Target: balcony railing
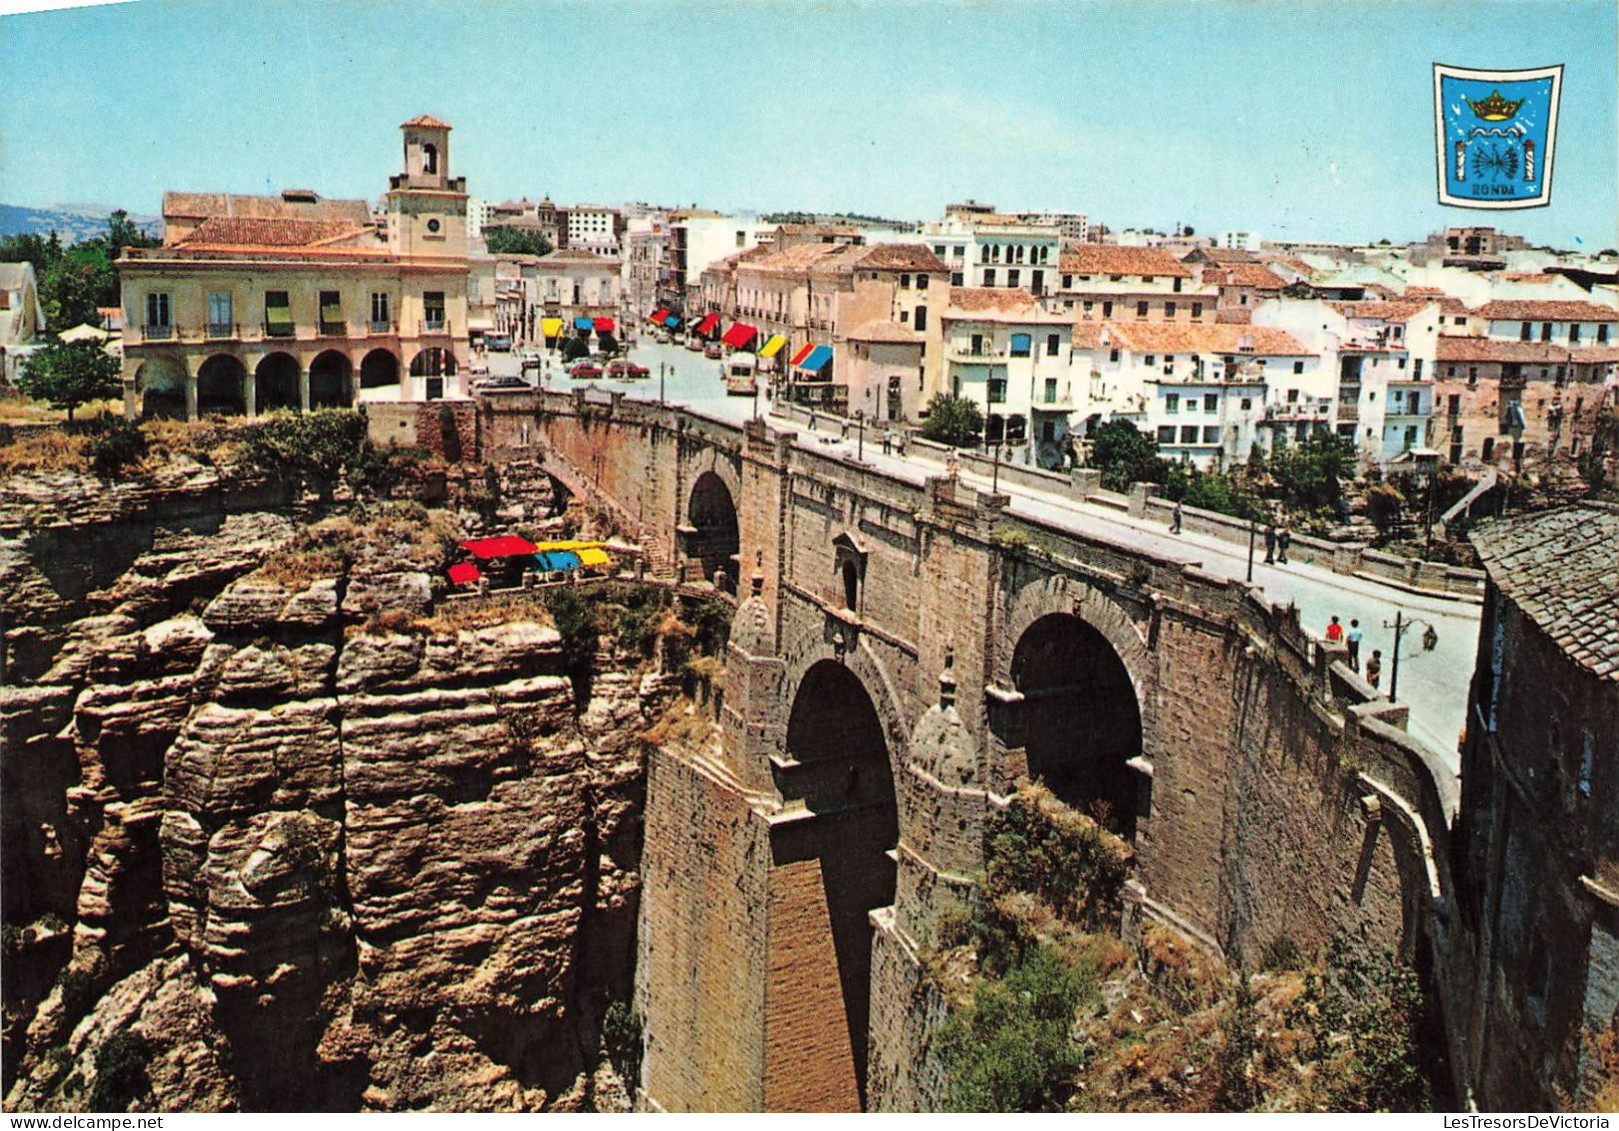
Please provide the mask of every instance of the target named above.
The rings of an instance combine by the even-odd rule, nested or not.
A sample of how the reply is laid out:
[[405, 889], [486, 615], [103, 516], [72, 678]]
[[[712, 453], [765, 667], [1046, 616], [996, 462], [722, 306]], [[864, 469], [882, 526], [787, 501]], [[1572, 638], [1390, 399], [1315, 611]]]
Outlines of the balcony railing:
[[419, 326], [419, 332], [423, 334], [440, 334], [447, 333], [447, 319], [441, 318], [427, 318], [420, 321]]
[[209, 339], [234, 339], [240, 337], [239, 325], [232, 322], [208, 322], [205, 328], [205, 336]]
[[295, 325], [291, 322], [282, 322], [266, 321], [263, 325], [263, 332], [265, 337], [276, 337], [289, 338], [295, 336]]
[[172, 340], [176, 337], [175, 327], [171, 324], [147, 324], [142, 327], [142, 335], [144, 340]]
[[371, 319], [368, 324], [370, 334], [390, 334], [396, 332], [396, 324], [390, 320], [386, 319]]
[[330, 321], [323, 319], [318, 324], [320, 336], [347, 336], [347, 321]]

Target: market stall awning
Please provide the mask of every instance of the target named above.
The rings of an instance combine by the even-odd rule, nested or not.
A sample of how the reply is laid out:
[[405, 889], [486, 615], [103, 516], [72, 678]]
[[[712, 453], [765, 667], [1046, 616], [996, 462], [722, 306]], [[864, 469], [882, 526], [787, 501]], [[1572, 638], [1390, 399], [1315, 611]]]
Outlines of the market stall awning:
[[678, 328], [682, 321], [680, 316], [670, 313], [665, 320], [665, 324], [668, 328], [673, 329]]
[[833, 350], [829, 347], [822, 345], [817, 345], [803, 360], [796, 363], [800, 371], [817, 372], [824, 368], [833, 358]]
[[75, 342], [88, 340], [97, 341], [104, 341], [110, 336], [108, 332], [88, 324], [81, 324], [59, 334], [58, 338], [64, 342]]
[[649, 321], [658, 324], [664, 323], [669, 316], [669, 311], [665, 308], [660, 307], [654, 313], [649, 316]]
[[529, 554], [536, 552], [536, 546], [526, 539], [512, 535], [465, 541], [460, 544], [461, 548], [481, 559], [489, 559]]
[[566, 550], [577, 551], [587, 549], [600, 549], [606, 544], [598, 540], [562, 540], [542, 543], [535, 547], [537, 552], [549, 552], [555, 550]]
[[586, 332], [590, 331], [594, 328], [593, 319], [586, 317], [575, 317], [574, 324], [575, 329]]
[[787, 339], [781, 335], [772, 335], [765, 344], [758, 352], [758, 357], [767, 359], [774, 358], [787, 343]]
[[807, 359], [810, 355], [817, 348], [816, 344], [812, 342], [808, 342], [792, 357], [789, 364], [797, 366]]
[[560, 336], [565, 325], [562, 318], [548, 317], [541, 319], [541, 329], [544, 337], [553, 338]]
[[453, 564], [448, 571], [448, 575], [451, 582], [455, 584], [469, 584], [477, 581], [482, 575], [476, 564], [468, 562]]
[[695, 327], [695, 332], [702, 335], [706, 335], [712, 332], [718, 325], [721, 317], [717, 314], [707, 314]]
[[544, 552], [536, 553], [533, 557], [539, 569], [547, 572], [570, 571], [579, 568], [581, 563], [580, 555], [570, 550], [552, 550]]
[[612, 333], [615, 329], [615, 323], [613, 319], [609, 317], [598, 317], [594, 319], [594, 329], [599, 333]]
[[469, 332], [482, 332], [489, 333], [494, 331], [495, 327], [492, 319], [484, 318], [477, 318], [469, 317], [467, 323]]
[[758, 334], [755, 327], [739, 322], [732, 325], [721, 338], [724, 344], [737, 348], [743, 348]]
[[587, 567], [608, 566], [612, 563], [610, 558], [604, 550], [597, 548], [583, 548], [577, 551], [580, 564]]

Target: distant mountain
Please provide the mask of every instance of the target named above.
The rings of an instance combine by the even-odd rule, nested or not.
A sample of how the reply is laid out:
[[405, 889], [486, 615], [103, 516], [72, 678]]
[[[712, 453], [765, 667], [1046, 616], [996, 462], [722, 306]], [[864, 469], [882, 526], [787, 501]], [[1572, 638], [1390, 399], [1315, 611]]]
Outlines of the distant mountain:
[[[78, 210], [82, 205], [52, 209], [40, 209], [0, 204], [0, 235], [35, 233], [43, 235], [55, 230], [65, 244], [104, 234], [107, 227], [107, 218], [113, 209], [109, 208], [103, 211]], [[162, 227], [160, 217], [132, 215], [131, 219], [149, 234], [160, 235]]]

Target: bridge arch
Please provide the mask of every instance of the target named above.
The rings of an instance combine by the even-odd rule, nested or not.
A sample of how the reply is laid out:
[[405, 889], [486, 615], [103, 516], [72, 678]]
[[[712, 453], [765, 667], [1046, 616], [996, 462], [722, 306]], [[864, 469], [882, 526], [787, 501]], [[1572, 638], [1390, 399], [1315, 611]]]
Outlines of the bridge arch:
[[699, 474], [692, 486], [687, 502], [687, 551], [689, 558], [698, 563], [704, 578], [733, 596], [737, 592], [736, 577], [739, 568], [735, 558], [740, 548], [739, 521], [735, 495], [723, 477], [714, 470], [707, 470]]
[[785, 730], [784, 757], [775, 768], [776, 783], [791, 811], [801, 807], [808, 817], [779, 823], [772, 835], [773, 854], [781, 877], [772, 913], [790, 926], [791, 937], [771, 944], [791, 947], [785, 976], [801, 999], [784, 1036], [793, 1050], [791, 1061], [767, 1066], [772, 1110], [857, 1110], [866, 1106], [873, 933], [870, 912], [894, 903], [896, 872], [892, 853], [899, 841], [898, 808], [887, 723], [861, 674], [837, 657], [823, 657], [809, 664], [796, 682]]
[[1045, 783], [1063, 802], [1100, 816], [1119, 834], [1134, 838], [1137, 816], [1146, 814], [1146, 778], [1129, 763], [1146, 752], [1154, 662], [1140, 631], [1121, 606], [1086, 583], [1060, 576], [1048, 576], [1025, 585], [1011, 599], [996, 665], [996, 683], [1016, 693], [1013, 706], [994, 727], [1006, 748], [1022, 752], [1011, 767]]

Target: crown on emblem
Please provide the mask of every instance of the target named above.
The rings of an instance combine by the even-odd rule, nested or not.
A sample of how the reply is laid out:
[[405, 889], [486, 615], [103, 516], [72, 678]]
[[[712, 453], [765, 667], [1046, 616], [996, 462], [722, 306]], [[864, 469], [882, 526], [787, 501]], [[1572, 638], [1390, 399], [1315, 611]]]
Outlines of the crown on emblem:
[[1496, 89], [1488, 98], [1478, 101], [1464, 98], [1479, 119], [1493, 122], [1504, 121], [1513, 118], [1526, 99], [1520, 99], [1516, 101], [1504, 99]]

